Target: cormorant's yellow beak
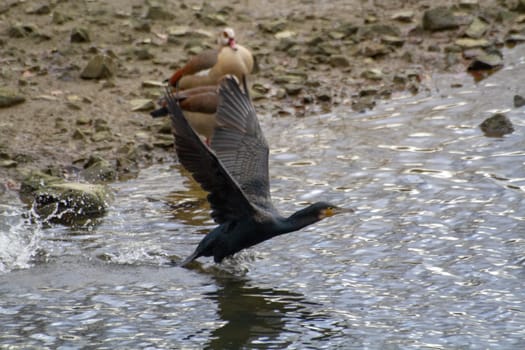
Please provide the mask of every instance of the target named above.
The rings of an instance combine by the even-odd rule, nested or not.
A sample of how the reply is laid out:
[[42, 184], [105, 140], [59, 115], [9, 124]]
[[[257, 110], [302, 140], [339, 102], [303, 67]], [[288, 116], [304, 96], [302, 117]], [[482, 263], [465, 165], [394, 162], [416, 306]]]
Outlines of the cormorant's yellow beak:
[[349, 208], [334, 207], [330, 207], [325, 209], [324, 209], [321, 211], [320, 218], [323, 218], [330, 217], [337, 214], [342, 213], [353, 213], [354, 211], [353, 209]]

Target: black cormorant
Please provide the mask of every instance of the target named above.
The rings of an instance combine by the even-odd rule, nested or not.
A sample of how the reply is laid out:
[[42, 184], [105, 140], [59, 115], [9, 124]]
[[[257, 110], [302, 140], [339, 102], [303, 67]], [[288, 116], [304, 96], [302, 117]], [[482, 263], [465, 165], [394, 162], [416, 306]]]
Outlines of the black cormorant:
[[272, 204], [269, 187], [268, 161], [269, 149], [250, 99], [245, 79], [243, 79], [244, 94], [234, 77], [227, 77], [221, 82], [219, 90], [219, 102], [216, 115], [218, 124], [212, 137], [211, 148], [204, 143], [189, 124], [171, 91], [167, 90], [166, 97], [172, 121], [176, 152], [181, 163], [208, 194], [212, 217], [219, 225], [203, 238], [194, 252], [178, 265], [183, 266], [202, 256], [213, 256], [216, 263], [244, 249], [279, 235], [298, 230], [322, 219], [343, 212], [352, 212], [351, 209], [341, 208], [326, 202], [317, 202], [287, 217], [283, 217]]

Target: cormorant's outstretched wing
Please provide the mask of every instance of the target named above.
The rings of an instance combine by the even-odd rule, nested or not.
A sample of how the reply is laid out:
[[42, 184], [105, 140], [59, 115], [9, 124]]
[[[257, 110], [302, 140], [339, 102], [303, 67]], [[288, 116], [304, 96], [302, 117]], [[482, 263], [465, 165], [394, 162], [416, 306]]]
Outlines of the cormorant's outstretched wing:
[[244, 94], [240, 89], [239, 85], [233, 77], [228, 77], [222, 80], [219, 90], [219, 103], [216, 114], [218, 126], [215, 130], [211, 146], [224, 166], [241, 187], [245, 194], [252, 203], [266, 210], [274, 211], [269, 190], [268, 160], [269, 148], [261, 128], [254, 108], [250, 99], [245, 77], [243, 77]]
[[247, 215], [251, 216], [255, 214], [256, 210], [235, 180], [231, 176], [208, 146], [204, 144], [185, 118], [176, 98], [168, 88], [166, 94], [167, 106], [170, 113], [174, 131], [176, 152], [181, 163], [193, 176], [196, 181], [199, 182], [203, 189], [209, 192], [208, 199], [210, 203], [212, 211], [211, 215], [218, 224], [222, 223], [229, 220], [233, 220]]

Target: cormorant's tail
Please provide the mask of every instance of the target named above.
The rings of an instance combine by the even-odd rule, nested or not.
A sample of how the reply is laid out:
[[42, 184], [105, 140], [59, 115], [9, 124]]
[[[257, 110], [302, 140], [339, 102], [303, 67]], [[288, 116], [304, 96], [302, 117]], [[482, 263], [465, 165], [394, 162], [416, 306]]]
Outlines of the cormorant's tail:
[[184, 267], [191, 262], [201, 256], [197, 250], [189, 256], [177, 265], [177, 266], [182, 267]]

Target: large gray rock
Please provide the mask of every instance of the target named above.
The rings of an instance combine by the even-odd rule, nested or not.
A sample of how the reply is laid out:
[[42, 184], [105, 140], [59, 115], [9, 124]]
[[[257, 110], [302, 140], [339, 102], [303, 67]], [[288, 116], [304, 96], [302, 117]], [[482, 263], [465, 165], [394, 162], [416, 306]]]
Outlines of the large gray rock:
[[22, 182], [21, 191], [21, 195], [22, 199], [32, 206], [32, 210], [39, 220], [43, 222], [50, 222], [71, 225], [81, 223], [87, 219], [96, 218], [104, 215], [113, 196], [106, 186], [72, 182], [66, 182], [60, 178], [40, 173], [32, 173]]

